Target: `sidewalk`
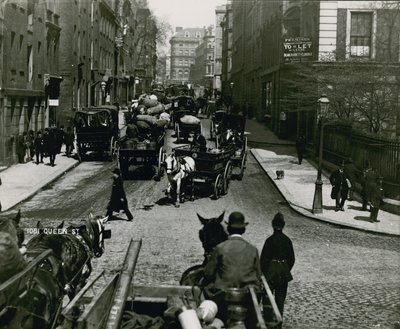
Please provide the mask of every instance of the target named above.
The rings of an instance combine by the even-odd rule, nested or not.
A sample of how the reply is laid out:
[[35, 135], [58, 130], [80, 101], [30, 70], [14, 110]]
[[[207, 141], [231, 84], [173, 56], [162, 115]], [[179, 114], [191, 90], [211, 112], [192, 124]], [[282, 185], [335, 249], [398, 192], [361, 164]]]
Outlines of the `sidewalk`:
[[[345, 204], [345, 212], [341, 211], [335, 212], [335, 201], [330, 198], [331, 186], [327, 177], [323, 175], [323, 214], [313, 215], [312, 208], [317, 170], [305, 159], [303, 160], [302, 165], [298, 165], [297, 156], [294, 155], [295, 151], [293, 143], [293, 151], [292, 155], [282, 154], [278, 154], [272, 151], [255, 148], [251, 149], [251, 152], [286, 200], [291, 208], [305, 216], [335, 224], [354, 228], [367, 231], [395, 235], [400, 235], [400, 216], [380, 210], [378, 216], [380, 222], [374, 223], [369, 221], [369, 212], [365, 211], [361, 211], [361, 203], [357, 201], [351, 201], [347, 200]], [[265, 126], [253, 120], [246, 121], [246, 131], [250, 133], [248, 136], [248, 141], [263, 141], [275, 145], [287, 145]], [[284, 170], [285, 174], [284, 179], [276, 180], [276, 170]], [[286, 146], [286, 153], [288, 153], [288, 147]]]
[[4, 170], [0, 171], [0, 176], [2, 183], [0, 187], [0, 200], [3, 212], [15, 206], [25, 200], [31, 197], [41, 189], [55, 180], [77, 165], [79, 162], [73, 158], [69, 158], [63, 155], [63, 152], [56, 156], [55, 164], [54, 168], [49, 165], [49, 158], [45, 158], [43, 163], [36, 165], [35, 161], [22, 164], [16, 164]]

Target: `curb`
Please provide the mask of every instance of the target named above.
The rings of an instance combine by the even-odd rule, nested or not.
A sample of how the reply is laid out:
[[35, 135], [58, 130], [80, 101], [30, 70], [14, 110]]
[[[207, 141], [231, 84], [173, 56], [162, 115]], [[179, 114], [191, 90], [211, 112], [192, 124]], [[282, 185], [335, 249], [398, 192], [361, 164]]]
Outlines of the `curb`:
[[44, 184], [40, 187], [33, 191], [13, 205], [6, 209], [4, 209], [0, 212], [12, 211], [12, 210], [23, 202], [31, 198], [40, 191], [57, 180], [62, 176], [79, 165], [80, 163], [79, 161], [75, 161], [73, 164], [69, 165], [66, 169], [59, 173], [53, 178], [49, 181]]
[[399, 234], [393, 233], [377, 230], [371, 229], [345, 224], [336, 221], [325, 217], [321, 217], [314, 215], [308, 211], [305, 210], [300, 207], [295, 205], [290, 201], [288, 200], [287, 196], [292, 194], [285, 188], [279, 187], [278, 186], [275, 181], [270, 175], [266, 169], [261, 164], [262, 160], [258, 153], [252, 149], [250, 149], [252, 154], [258, 163], [275, 187], [292, 210], [299, 214], [311, 219], [326, 222], [335, 225], [339, 226], [367, 232], [372, 233], [387, 235], [394, 236], [399, 236]]

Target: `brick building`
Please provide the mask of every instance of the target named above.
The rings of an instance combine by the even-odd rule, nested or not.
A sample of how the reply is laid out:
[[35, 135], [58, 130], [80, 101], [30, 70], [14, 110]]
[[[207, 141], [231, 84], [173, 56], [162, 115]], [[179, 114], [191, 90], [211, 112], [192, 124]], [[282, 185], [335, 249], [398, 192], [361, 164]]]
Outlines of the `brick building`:
[[[233, 14], [233, 48], [232, 79], [235, 84], [235, 98], [241, 105], [248, 103], [253, 116], [261, 120], [267, 120], [273, 130], [283, 137], [295, 138], [302, 129], [310, 140], [314, 138], [318, 97], [325, 92], [331, 100], [330, 108], [332, 116], [347, 121], [359, 129], [391, 136], [399, 135], [399, 116], [395, 110], [398, 106], [399, 60], [400, 3], [392, 1], [377, 1], [373, 2], [351, 1], [258, 1], [253, 2], [234, 0], [232, 4]], [[350, 99], [340, 99], [336, 96], [344, 92], [339, 90], [338, 81], [354, 87], [352, 81], [363, 80], [371, 71], [375, 73], [368, 78], [379, 75], [378, 81], [385, 81], [386, 86], [375, 92], [374, 97], [378, 97], [383, 91], [391, 90], [387, 107], [381, 111], [377, 108], [375, 118], [382, 117], [381, 113], [385, 109], [387, 115], [376, 128], [367, 118], [366, 108], [347, 108], [351, 113], [344, 113]], [[358, 98], [364, 99], [369, 97], [366, 92]]]
[[0, 163], [8, 165], [16, 161], [16, 143], [19, 137], [24, 131], [41, 129], [51, 124], [55, 124], [55, 114], [49, 104], [49, 99], [57, 100], [61, 79], [58, 69], [58, 62], [60, 39], [60, 27], [59, 23], [60, 13], [58, 1], [52, 0], [42, 2], [5, 0], [0, 5], [0, 113]]
[[221, 79], [222, 79], [223, 45], [223, 31], [224, 33], [223, 27], [221, 24], [224, 20], [227, 5], [216, 6], [215, 13], [215, 31], [214, 54], [214, 83], [213, 81], [214, 89], [221, 91], [222, 89], [222, 84]]
[[171, 51], [171, 83], [175, 83], [179, 84], [184, 83], [188, 83], [190, 75], [190, 68], [195, 62], [195, 54], [197, 46], [203, 41], [204, 33], [205, 33], [204, 28], [187, 28], [177, 27], [174, 36], [170, 39]]

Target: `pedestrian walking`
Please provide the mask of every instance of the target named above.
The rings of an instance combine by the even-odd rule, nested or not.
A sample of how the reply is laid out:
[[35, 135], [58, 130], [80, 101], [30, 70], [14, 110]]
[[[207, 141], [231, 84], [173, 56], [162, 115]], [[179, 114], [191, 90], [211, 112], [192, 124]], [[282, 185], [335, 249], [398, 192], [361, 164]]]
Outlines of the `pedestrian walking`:
[[[283, 318], [284, 304], [287, 294], [288, 284], [293, 278], [291, 274], [291, 271], [295, 263], [295, 257], [293, 245], [291, 239], [282, 232], [285, 225], [284, 217], [282, 213], [278, 212], [272, 220], [273, 234], [266, 239], [261, 254], [260, 261], [262, 273], [264, 274], [269, 286], [274, 295], [276, 304]], [[281, 323], [273, 328], [282, 328], [282, 323]], [[266, 319], [267, 323], [270, 319]]]
[[362, 208], [363, 212], [368, 210], [368, 205], [371, 200], [371, 193], [374, 186], [377, 181], [377, 174], [373, 169], [369, 161], [367, 159], [366, 163], [365, 168], [363, 172], [362, 183]]
[[67, 130], [64, 137], [64, 140], [66, 148], [66, 154], [69, 158], [71, 155], [74, 147], [73, 142], [74, 144], [74, 134], [71, 127], [67, 127]]
[[376, 179], [370, 187], [370, 194], [369, 198], [370, 204], [370, 221], [373, 222], [380, 222], [377, 218], [382, 199], [382, 192], [378, 179]]
[[257, 248], [245, 240], [242, 236], [246, 230], [247, 223], [243, 214], [239, 212], [232, 212], [229, 217], [227, 224], [227, 229], [229, 236], [227, 240], [217, 245], [214, 249], [204, 268], [204, 291], [206, 298], [214, 301], [218, 306], [219, 312], [218, 317], [225, 318], [225, 295], [229, 288], [242, 288], [252, 286], [258, 289], [261, 283], [261, 274], [259, 254]]
[[123, 181], [121, 175], [120, 168], [116, 168], [112, 170], [113, 176], [113, 182], [111, 195], [110, 200], [107, 206], [106, 218], [107, 217], [109, 221], [114, 211], [117, 212], [123, 210], [127, 216], [128, 221], [133, 221], [133, 216], [128, 207], [128, 204], [126, 196], [123, 185]]
[[55, 160], [58, 149], [57, 139], [56, 138], [55, 130], [54, 128], [48, 129], [50, 128], [46, 128], [45, 131], [43, 138], [44, 148], [45, 153], [49, 156], [50, 165], [53, 167], [55, 164]]
[[331, 198], [335, 200], [335, 211], [340, 211], [338, 210], [344, 211], [344, 205], [348, 195], [349, 189], [351, 186], [350, 182], [344, 170], [344, 163], [340, 167], [332, 173], [329, 179], [332, 186], [331, 194]]
[[62, 124], [59, 128], [55, 128], [55, 134], [57, 147], [56, 152], [58, 155], [59, 153], [60, 155], [62, 146], [65, 142], [65, 134], [64, 127]]
[[36, 164], [43, 163], [44, 144], [41, 132], [39, 131], [38, 131], [35, 139], [33, 144], [34, 144], [35, 153], [36, 159]]
[[298, 164], [301, 165], [304, 155], [306, 144], [306, 140], [304, 135], [301, 135], [297, 138], [296, 143], [296, 148], [298, 159]]
[[20, 163], [24, 163], [24, 160], [26, 152], [26, 133], [25, 131], [23, 135], [18, 135], [16, 139], [16, 153], [18, 158], [18, 162]]
[[29, 130], [27, 141], [28, 142], [29, 156], [30, 160], [34, 161], [35, 150], [34, 143], [35, 138], [33, 130]]
[[349, 158], [344, 166], [344, 171], [348, 178], [350, 182], [350, 185], [348, 195], [348, 200], [352, 200], [354, 199], [353, 194], [354, 196], [354, 189], [358, 180], [359, 176], [359, 171], [355, 165], [354, 166], [354, 162], [352, 158]]

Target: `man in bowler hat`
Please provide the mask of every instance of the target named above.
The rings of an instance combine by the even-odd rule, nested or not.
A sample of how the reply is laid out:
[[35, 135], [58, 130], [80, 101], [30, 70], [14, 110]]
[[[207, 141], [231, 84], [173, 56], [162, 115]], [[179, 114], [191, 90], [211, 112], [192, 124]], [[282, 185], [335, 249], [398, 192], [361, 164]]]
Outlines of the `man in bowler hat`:
[[126, 196], [123, 185], [123, 181], [121, 175], [120, 169], [116, 167], [113, 171], [113, 182], [111, 196], [109, 203], [108, 203], [106, 216], [110, 219], [114, 211], [118, 212], [121, 210], [123, 210], [127, 216], [128, 221], [132, 221], [133, 217], [128, 207], [128, 204]]
[[224, 305], [225, 292], [230, 288], [243, 288], [249, 286], [259, 287], [261, 282], [261, 275], [259, 254], [257, 248], [245, 240], [242, 236], [245, 232], [247, 223], [243, 214], [239, 212], [234, 212], [230, 214], [227, 224], [227, 229], [229, 236], [227, 240], [217, 245], [213, 251], [204, 269], [205, 297], [215, 301], [219, 307]]
[[[292, 277], [290, 272], [295, 262], [295, 255], [291, 239], [282, 232], [285, 225], [283, 214], [279, 212], [272, 219], [273, 234], [267, 238], [262, 249], [260, 261], [261, 263], [261, 269], [266, 278], [271, 290], [274, 294], [276, 303], [281, 314], [283, 317], [284, 304], [287, 294], [288, 282], [292, 280]], [[281, 328], [282, 322], [281, 324], [273, 328]], [[280, 273], [275, 269], [281, 269]]]

